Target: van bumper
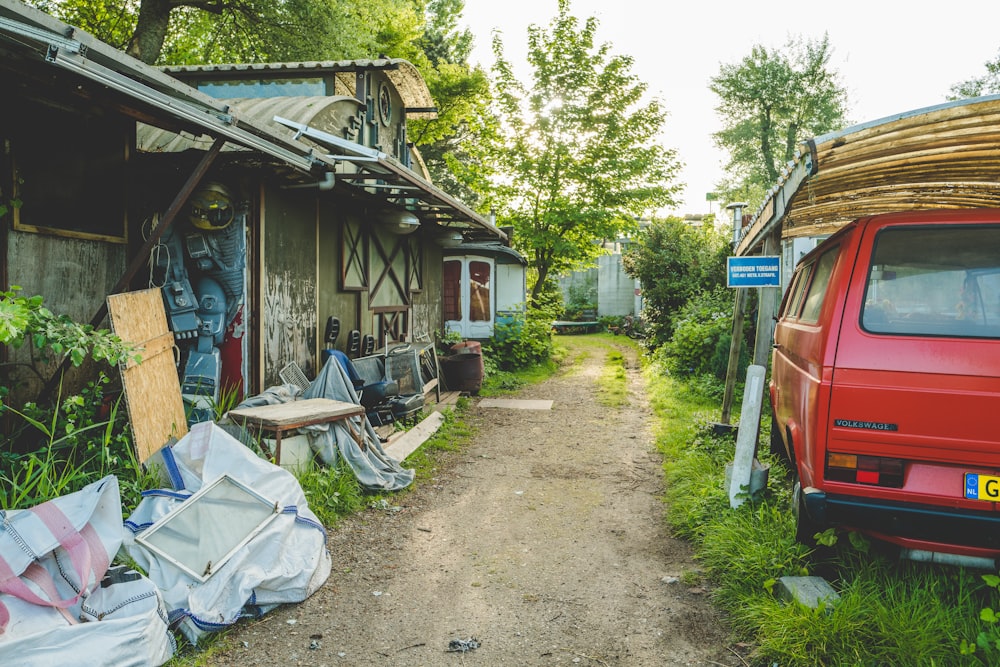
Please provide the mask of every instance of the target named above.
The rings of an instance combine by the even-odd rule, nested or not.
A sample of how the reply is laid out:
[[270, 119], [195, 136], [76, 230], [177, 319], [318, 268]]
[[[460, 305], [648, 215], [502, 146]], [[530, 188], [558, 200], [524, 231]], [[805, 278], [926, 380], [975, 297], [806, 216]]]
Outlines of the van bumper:
[[806, 512], [817, 524], [829, 526], [840, 525], [858, 530], [879, 533], [889, 538], [948, 544], [1000, 551], [1000, 513], [991, 510], [977, 511], [907, 503], [902, 503], [839, 495], [831, 495], [814, 490], [803, 494]]

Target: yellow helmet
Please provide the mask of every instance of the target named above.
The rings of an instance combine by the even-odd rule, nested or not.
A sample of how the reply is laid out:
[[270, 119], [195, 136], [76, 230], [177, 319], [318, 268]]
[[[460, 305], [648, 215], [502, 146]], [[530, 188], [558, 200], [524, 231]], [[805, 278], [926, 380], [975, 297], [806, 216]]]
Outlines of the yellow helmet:
[[219, 183], [211, 182], [205, 184], [193, 194], [190, 200], [190, 208], [189, 221], [197, 228], [205, 230], [221, 230], [227, 227], [233, 220], [235, 216], [235, 206], [229, 188]]

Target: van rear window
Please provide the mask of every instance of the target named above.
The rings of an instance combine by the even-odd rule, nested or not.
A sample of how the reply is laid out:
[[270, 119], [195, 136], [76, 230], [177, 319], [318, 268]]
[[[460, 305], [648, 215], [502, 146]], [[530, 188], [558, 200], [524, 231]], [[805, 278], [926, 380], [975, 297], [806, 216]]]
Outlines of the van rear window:
[[873, 333], [961, 337], [1000, 338], [1000, 233], [1000, 225], [924, 226], [891, 227], [880, 231], [875, 240], [875, 247], [868, 273], [865, 302], [861, 317], [862, 328]]

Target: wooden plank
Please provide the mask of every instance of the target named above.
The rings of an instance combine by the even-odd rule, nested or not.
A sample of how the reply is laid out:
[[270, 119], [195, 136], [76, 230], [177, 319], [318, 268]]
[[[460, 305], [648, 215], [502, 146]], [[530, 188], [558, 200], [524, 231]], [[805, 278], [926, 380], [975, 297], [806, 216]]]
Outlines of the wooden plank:
[[321, 423], [364, 414], [364, 408], [356, 404], [324, 398], [313, 398], [278, 404], [241, 408], [229, 411], [228, 415], [235, 421], [242, 422], [246, 421], [263, 427], [289, 429], [307, 425]]
[[441, 406], [450, 406], [456, 404], [462, 393], [458, 391], [444, 391], [440, 393], [440, 398], [435, 405], [435, 409], [437, 409]]
[[439, 412], [433, 412], [416, 426], [402, 434], [402, 435], [383, 449], [387, 454], [398, 461], [403, 461], [439, 429], [444, 420], [444, 415]]
[[161, 295], [158, 288], [110, 295], [106, 301], [112, 329], [121, 339], [142, 349], [142, 363], [126, 365], [120, 369], [135, 450], [139, 461], [145, 463], [173, 438], [179, 439], [188, 432], [180, 385], [173, 352], [172, 335], [169, 330]]

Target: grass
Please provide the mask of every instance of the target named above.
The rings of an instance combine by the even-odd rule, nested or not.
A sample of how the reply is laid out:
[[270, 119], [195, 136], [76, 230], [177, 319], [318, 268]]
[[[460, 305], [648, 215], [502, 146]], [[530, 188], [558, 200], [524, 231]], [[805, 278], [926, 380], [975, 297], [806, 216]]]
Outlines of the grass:
[[566, 373], [579, 373], [587, 359], [596, 354], [605, 355], [598, 384], [599, 401], [604, 405], [612, 408], [624, 406], [628, 401], [627, 365], [626, 354], [631, 353], [638, 357], [644, 354], [637, 342], [626, 337], [616, 336], [609, 333], [577, 334], [558, 338], [563, 362], [562, 371]]
[[[986, 609], [997, 605], [997, 592], [979, 572], [891, 559], [865, 540], [841, 534], [833, 549], [821, 551], [794, 542], [794, 522], [790, 510], [790, 479], [786, 469], [763, 453], [757, 455], [772, 466], [767, 489], [758, 498], [732, 510], [723, 489], [725, 464], [733, 459], [733, 438], [715, 436], [709, 426], [720, 407], [702, 382], [687, 384], [649, 365], [644, 376], [657, 420], [657, 443], [665, 458], [667, 520], [674, 533], [690, 540], [713, 588], [713, 602], [726, 613], [735, 640], [754, 645], [751, 665], [791, 667], [880, 665], [953, 666], [1000, 664], [1000, 634]], [[839, 592], [839, 602], [820, 610], [781, 601], [772, 593], [779, 577], [820, 574]]]

